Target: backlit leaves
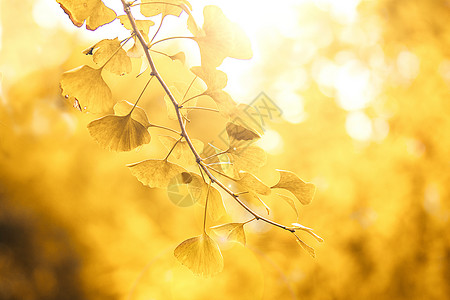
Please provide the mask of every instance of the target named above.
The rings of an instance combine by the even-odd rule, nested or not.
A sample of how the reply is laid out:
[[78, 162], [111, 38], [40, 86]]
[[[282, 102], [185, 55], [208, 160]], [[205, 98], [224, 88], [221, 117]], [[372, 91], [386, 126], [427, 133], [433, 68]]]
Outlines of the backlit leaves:
[[258, 194], [264, 195], [268, 195], [271, 193], [271, 189], [256, 177], [252, 174], [247, 172], [240, 172], [240, 179], [236, 181], [236, 182], [242, 186], [248, 191], [252, 191]]
[[205, 94], [207, 94], [210, 92], [223, 89], [227, 84], [227, 74], [219, 70], [213, 69], [207, 69], [203, 67], [196, 66], [191, 68], [191, 71], [201, 79], [204, 81], [207, 86], [207, 91], [206, 89]]
[[[114, 109], [117, 115], [108, 115], [99, 119], [95, 120], [88, 124], [88, 130], [92, 137], [104, 148], [114, 151], [129, 151], [150, 142], [150, 135], [147, 130], [149, 123], [144, 110], [142, 108], [136, 107], [131, 114], [132, 105], [126, 101], [122, 101], [115, 105]], [[126, 111], [126, 114], [122, 114]]]
[[239, 26], [231, 22], [223, 13], [220, 8], [213, 6], [206, 6], [203, 11], [204, 15], [204, 22], [202, 30], [198, 30], [191, 26], [189, 28], [195, 36], [194, 40], [198, 43], [201, 56], [201, 65], [207, 68], [215, 68], [219, 66], [226, 57], [230, 57], [240, 59], [250, 59], [252, 56], [251, 46], [248, 38]]
[[112, 22], [116, 17], [116, 13], [111, 9], [104, 5], [101, 0], [56, 0], [60, 5], [61, 7], [69, 17], [74, 25], [81, 27], [86, 19], [86, 28], [90, 30], [94, 30], [103, 25]]
[[266, 154], [264, 150], [256, 146], [251, 145], [249, 146], [242, 145], [240, 148], [236, 147], [228, 149], [227, 152], [231, 157], [231, 162], [232, 160], [234, 170], [236, 175], [239, 176], [239, 171], [246, 171], [252, 173], [257, 172], [266, 162]]
[[[180, 164], [181, 163], [189, 165], [194, 165], [196, 162], [195, 158], [187, 142], [185, 141], [179, 141], [177, 144], [177, 139], [169, 136], [160, 136], [159, 138], [163, 145], [169, 150], [175, 145], [175, 147], [172, 151], [171, 156], [175, 157], [176, 159], [180, 160]], [[190, 139], [193, 145], [197, 152], [197, 153], [201, 153], [203, 149], [203, 142], [195, 139]]]
[[247, 141], [252, 141], [260, 138], [260, 135], [256, 132], [250, 129], [244, 127], [238, 124], [233, 123], [229, 121], [226, 125], [226, 130], [230, 140], [230, 144], [235, 144], [236, 142]]
[[240, 243], [243, 245], [247, 244], [246, 243], [246, 238], [244, 228], [245, 223], [229, 223], [225, 224], [211, 227], [211, 229], [212, 229], [219, 234], [223, 232], [227, 234], [227, 240], [230, 241], [235, 241]]
[[174, 254], [176, 258], [196, 275], [203, 277], [210, 277], [222, 271], [223, 267], [223, 258], [217, 243], [213, 240], [204, 232], [201, 236], [194, 237], [186, 240], [176, 247]]
[[[142, 0], [140, 7], [141, 13], [145, 16], [150, 17], [155, 16], [162, 13], [162, 18], [168, 15], [180, 16], [183, 10], [183, 4], [185, 8], [187, 6], [190, 8], [189, 2], [184, 0], [166, 0], [162, 1], [158, 0]], [[164, 1], [166, 3], [160, 3]]]
[[94, 113], [101, 113], [110, 110], [114, 104], [111, 91], [101, 75], [102, 68], [96, 69], [85, 65], [69, 71], [65, 72], [62, 76], [60, 83], [62, 91], [62, 95], [70, 99], [77, 100], [82, 109]]
[[[144, 37], [144, 38], [148, 37], [149, 32], [149, 28], [156, 24], [151, 20], [135, 20], [136, 25], [137, 29], [141, 32]], [[132, 31], [133, 29], [131, 23], [126, 15], [121, 15], [117, 17], [125, 28]]]
[[127, 53], [122, 48], [118, 38], [113, 39], [105, 39], [97, 43], [89, 49], [89, 53], [93, 53], [93, 61], [102, 67], [106, 63], [105, 67], [103, 68], [117, 75], [122, 75], [130, 73], [132, 68], [131, 60]]
[[[219, 219], [227, 214], [220, 192], [216, 189], [210, 186], [209, 188], [207, 209], [208, 217], [215, 221]], [[204, 205], [206, 203], [200, 202], [200, 204]]]
[[132, 175], [136, 177], [141, 183], [150, 187], [157, 188], [167, 188], [168, 185], [171, 179], [183, 172], [186, 172], [186, 170], [179, 166], [175, 164], [169, 162], [165, 160], [157, 160], [152, 159], [128, 165]]
[[297, 175], [290, 171], [278, 170], [280, 174], [280, 179], [278, 183], [271, 188], [278, 188], [285, 189], [289, 191], [304, 205], [309, 204], [312, 200], [314, 196], [315, 192], [315, 186], [310, 183], [306, 183], [300, 179]]

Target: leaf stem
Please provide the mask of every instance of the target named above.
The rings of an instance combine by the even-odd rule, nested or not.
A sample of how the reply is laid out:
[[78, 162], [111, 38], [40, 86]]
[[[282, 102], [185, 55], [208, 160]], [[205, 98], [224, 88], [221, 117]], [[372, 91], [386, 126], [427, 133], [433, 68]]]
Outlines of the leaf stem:
[[[215, 178], [194, 147], [192, 142], [187, 132], [183, 121], [183, 117], [180, 111], [179, 105], [169, 88], [157, 70], [149, 52], [149, 48], [146, 47], [146, 43], [142, 35], [137, 28], [135, 20], [131, 13], [130, 6], [125, 0], [121, 0], [125, 11], [136, 34], [143, 48], [151, 69], [151, 75], [153, 75], [157, 78], [165, 92], [173, 104], [176, 111], [178, 121], [181, 131], [180, 135], [184, 138], [195, 157], [197, 163], [203, 170], [210, 180], [210, 184], [215, 183], [238, 202], [242, 207], [255, 217], [256, 220], [260, 220], [291, 232], [295, 232], [295, 230], [284, 225], [280, 224], [261, 216], [255, 212], [239, 199], [239, 196], [232, 191], [220, 181]], [[172, 37], [175, 38], [187, 38], [192, 39], [192, 37]], [[161, 40], [152, 44], [154, 44], [164, 40]]]
[[131, 114], [137, 105], [143, 94], [153, 78], [155, 77], [153, 76], [152, 75], [144, 87], [136, 101], [133, 107], [130, 112], [130, 114]]
[[210, 111], [215, 112], [219, 112], [219, 110], [211, 108], [203, 107], [197, 107], [193, 106], [195, 107], [189, 106], [191, 107], [185, 107], [181, 106], [180, 109], [185, 109], [200, 110]]
[[[197, 75], [196, 75], [189, 85], [183, 96], [183, 97], [181, 101], [185, 100], [185, 98], [187, 95], [187, 94], [195, 81], [198, 77]], [[183, 102], [180, 104], [182, 107]]]
[[206, 227], [207, 210], [209, 197], [211, 184], [211, 180], [208, 185], [207, 194], [205, 204], [204, 214], [203, 221], [203, 232], [206, 233], [205, 229]]
[[205, 94], [202, 93], [191, 97], [187, 99], [182, 102], [181, 103], [180, 105], [182, 106], [189, 101], [193, 100], [194, 99], [203, 95]]
[[175, 130], [168, 127], [162, 126], [163, 125], [150, 124], [149, 128], [150, 127], [153, 127], [167, 130], [177, 134], [177, 135], [181, 135], [181, 133]]
[[151, 44], [154, 39], [160, 30], [162, 26], [164, 19], [165, 19], [163, 15], [160, 23], [155, 33], [149, 43]]
[[[107, 63], [109, 63], [112, 58], [117, 54], [120, 49], [124, 49], [122, 47], [124, 46], [120, 45], [115, 51], [106, 61], [100, 68], [100, 69], [104, 67]], [[123, 40], [123, 45], [124, 45], [135, 35], [133, 34], [129, 37], [124, 41]], [[122, 43], [121, 41], [120, 44]]]
[[172, 152], [175, 148], [178, 143], [180, 142], [183, 137], [181, 136], [174, 144], [167, 155], [164, 159], [166, 162], [168, 158]]

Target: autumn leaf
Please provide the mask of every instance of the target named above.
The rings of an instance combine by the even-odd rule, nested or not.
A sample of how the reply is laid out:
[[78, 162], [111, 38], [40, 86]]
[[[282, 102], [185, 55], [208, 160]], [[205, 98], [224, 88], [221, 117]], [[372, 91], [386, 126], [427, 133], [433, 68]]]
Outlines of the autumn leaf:
[[299, 216], [298, 211], [295, 205], [294, 200], [287, 196], [280, 194], [275, 194], [279, 197], [289, 205], [294, 211], [298, 219]]
[[[162, 143], [168, 150], [172, 149], [175, 144], [175, 148], [172, 151], [171, 155], [180, 161], [180, 163], [188, 165], [195, 165], [196, 161], [195, 157], [186, 141], [181, 141], [177, 142], [178, 140], [172, 137], [168, 136], [160, 136], [159, 138]], [[194, 147], [199, 155], [203, 149], [203, 144], [200, 140], [190, 139]]]
[[308, 233], [314, 237], [318, 242], [323, 242], [324, 240], [319, 236], [315, 233], [314, 233], [312, 228], [307, 227], [298, 223], [292, 223], [294, 229], [298, 230], [302, 230]]
[[183, 64], [185, 64], [186, 57], [185, 53], [180, 51], [173, 55], [169, 55], [169, 59], [170, 57], [173, 61], [177, 60], [181, 62]]
[[300, 239], [297, 235], [295, 235], [297, 243], [305, 250], [314, 258], [315, 258], [315, 252], [314, 248], [313, 248]]
[[[149, 31], [150, 27], [155, 25], [155, 23], [151, 20], [135, 20], [136, 25], [137, 29], [141, 32], [144, 37], [144, 38], [148, 38]], [[133, 29], [131, 23], [126, 15], [121, 15], [117, 17], [125, 28], [131, 31], [133, 31]]]
[[171, 179], [183, 172], [187, 172], [185, 169], [178, 165], [171, 163], [166, 160], [159, 160], [151, 159], [140, 162], [128, 165], [129, 168], [133, 176], [134, 176], [143, 184], [153, 188], [166, 188], [169, 184]]
[[132, 68], [131, 59], [123, 49], [118, 38], [113, 39], [105, 39], [97, 43], [83, 52], [83, 53], [88, 54], [93, 54], [93, 61], [100, 66], [104, 65], [104, 69], [105, 69], [117, 75], [123, 76], [122, 75], [130, 73]]
[[209, 94], [211, 92], [218, 90], [222, 90], [227, 84], [227, 74], [219, 70], [213, 69], [207, 69], [203, 67], [199, 66], [196, 66], [191, 68], [191, 72], [192, 72], [197, 76], [204, 81], [207, 86], [207, 90], [203, 93], [205, 94]]
[[204, 232], [202, 235], [188, 239], [178, 245], [174, 251], [174, 255], [179, 261], [181, 263], [191, 270], [194, 274], [203, 277], [210, 277], [222, 271], [223, 267], [223, 258], [217, 243], [213, 240]]
[[172, 202], [179, 206], [185, 207], [190, 206], [199, 201], [203, 201], [206, 199], [208, 186], [200, 175], [190, 172], [183, 172], [178, 174], [173, 178], [170, 181], [167, 188], [168, 195]]
[[62, 76], [60, 83], [62, 91], [62, 95], [67, 98], [77, 100], [82, 109], [94, 113], [101, 113], [110, 110], [114, 104], [111, 91], [101, 75], [102, 68], [96, 69], [85, 65], [66, 72]]
[[257, 172], [266, 162], [266, 154], [264, 150], [256, 146], [251, 145], [249, 146], [243, 145], [240, 148], [234, 147], [227, 150], [227, 152], [231, 157], [231, 159], [236, 177], [240, 176], [239, 175], [239, 171], [244, 171], [248, 172], [253, 173]]
[[278, 188], [285, 189], [289, 191], [304, 205], [309, 204], [312, 200], [314, 196], [315, 192], [315, 186], [310, 183], [306, 183], [300, 179], [297, 175], [290, 171], [278, 170], [280, 174], [280, 179], [278, 183], [271, 188]]
[[271, 189], [260, 180], [252, 174], [244, 171], [240, 171], [239, 174], [240, 179], [235, 181], [243, 187], [248, 191], [252, 191], [258, 194], [263, 195], [268, 195], [271, 193]]
[[207, 91], [206, 95], [207, 95], [212, 98], [220, 112], [224, 117], [228, 117], [231, 119], [235, 119], [233, 115], [233, 113], [235, 110], [237, 104], [236, 103], [228, 93], [222, 90], [215, 90], [213, 91]]
[[[191, 10], [191, 6], [189, 2], [184, 0], [166, 0], [162, 1], [158, 0], [142, 0], [140, 7], [141, 12], [144, 16], [151, 17], [155, 16], [162, 13], [162, 18], [164, 18], [168, 15], [173, 15], [179, 17], [184, 9], [182, 8], [188, 6]], [[160, 3], [164, 1], [166, 3]]]
[[204, 23], [201, 31], [189, 25], [189, 28], [194, 36], [194, 39], [198, 44], [200, 50], [202, 66], [214, 69], [220, 65], [226, 57], [230, 57], [240, 59], [249, 59], [252, 57], [252, 53], [249, 39], [238, 25], [230, 21], [217, 6], [210, 5], [204, 7]]
[[105, 24], [112, 22], [116, 17], [116, 13], [111, 9], [104, 5], [104, 3], [100, 0], [56, 0], [60, 5], [61, 7], [69, 17], [74, 25], [81, 27], [86, 19], [86, 28], [90, 30], [95, 30], [99, 27]]
[[230, 140], [230, 145], [236, 145], [236, 143], [238, 143], [242, 141], [250, 142], [260, 138], [260, 135], [256, 132], [252, 130], [242, 126], [241, 125], [230, 122], [229, 121], [226, 125], [226, 129], [228, 136]]
[[225, 232], [227, 235], [227, 240], [230, 241], [235, 241], [240, 243], [245, 246], [246, 242], [246, 238], [244, 228], [245, 223], [228, 223], [220, 225], [211, 227], [214, 231], [220, 234], [221, 232]]
[[[216, 189], [214, 187], [210, 186], [209, 188], [207, 209], [208, 216], [211, 220], [215, 221], [219, 219], [227, 214], [220, 192]], [[204, 206], [206, 202], [205, 199], [197, 203]]]
[[141, 107], [137, 106], [135, 106], [131, 103], [125, 100], [123, 100], [119, 102], [114, 106], [114, 111], [116, 115], [121, 116], [123, 116], [128, 115], [131, 111], [131, 117], [135, 120], [142, 124], [147, 129], [150, 125], [146, 112]]

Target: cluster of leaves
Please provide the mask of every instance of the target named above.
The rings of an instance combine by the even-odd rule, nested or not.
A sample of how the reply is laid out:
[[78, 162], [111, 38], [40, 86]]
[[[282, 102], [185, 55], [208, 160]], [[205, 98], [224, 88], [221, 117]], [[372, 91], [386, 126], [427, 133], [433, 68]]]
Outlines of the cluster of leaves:
[[[99, 145], [112, 151], [129, 151], [150, 143], [151, 137], [148, 128], [155, 127], [163, 129], [177, 136], [160, 136], [161, 143], [168, 149], [168, 153], [163, 159], [150, 159], [128, 165], [131, 174], [148, 187], [166, 189], [174, 180], [187, 187], [186, 192], [196, 202], [204, 206], [204, 223], [202, 233], [181, 243], [174, 251], [175, 257], [195, 274], [206, 277], [220, 272], [223, 267], [223, 259], [217, 242], [211, 238], [206, 227], [206, 218], [216, 221], [227, 214], [221, 194], [227, 194], [253, 216], [250, 220], [222, 224], [209, 228], [219, 234], [223, 234], [228, 240], [246, 244], [245, 225], [253, 221], [262, 221], [283, 229], [293, 234], [300, 245], [314, 257], [314, 250], [299, 238], [295, 231], [302, 230], [322, 241], [311, 229], [295, 222], [287, 226], [275, 222], [251, 209], [248, 204], [254, 202], [264, 205], [269, 216], [270, 210], [261, 197], [273, 196], [273, 190], [284, 189], [293, 194], [302, 205], [309, 204], [314, 196], [315, 188], [313, 184], [304, 182], [292, 172], [279, 170], [280, 178], [276, 184], [270, 187], [257, 178], [256, 174], [266, 161], [265, 151], [252, 143], [260, 138], [261, 125], [249, 119], [249, 106], [238, 104], [223, 89], [227, 83], [227, 74], [217, 69], [225, 58], [249, 59], [252, 55], [249, 40], [241, 29], [227, 18], [217, 6], [204, 7], [204, 22], [202, 27], [198, 26], [191, 13], [191, 6], [186, 0], [146, 0], [130, 2], [122, 1], [125, 14], [117, 16], [115, 12], [104, 5], [101, 0], [56, 0], [77, 27], [86, 22], [86, 29], [93, 30], [118, 18], [131, 35], [122, 42], [117, 39], [105, 39], [85, 50], [84, 54], [92, 56], [95, 67], [84, 65], [63, 74], [60, 83], [63, 96], [73, 102], [75, 107], [84, 112], [99, 113], [115, 112], [91, 122], [88, 126], [89, 132]], [[167, 15], [180, 16], [183, 12], [188, 14], [187, 27], [193, 36], [183, 37], [196, 41], [201, 55], [201, 65], [190, 69], [194, 77], [192, 83], [168, 86], [155, 66], [151, 54], [164, 55], [184, 62], [185, 56], [183, 52], [172, 55], [153, 50], [153, 45], [176, 37], [169, 37], [153, 42]], [[189, 112], [196, 109], [202, 109], [221, 114], [228, 121], [225, 129], [229, 139], [228, 147], [224, 149], [190, 138], [185, 125], [189, 118]], [[108, 86], [102, 76], [102, 72], [109, 72], [119, 76], [129, 74], [132, 70], [131, 58], [142, 60], [150, 70], [149, 79], [140, 96], [134, 103], [123, 100], [116, 103]], [[143, 93], [153, 78], [157, 79], [164, 91], [168, 118], [179, 121], [176, 129], [151, 123], [144, 109], [137, 105]], [[197, 106], [197, 98], [205, 96], [216, 104], [217, 109], [206, 108]], [[153, 37], [149, 37], [150, 27], [156, 25], [150, 18], [162, 14], [161, 22]], [[281, 194], [274, 195], [287, 202], [298, 215], [294, 198]], [[140, 11], [147, 19], [135, 20], [130, 8], [140, 6]], [[195, 91], [193, 84], [199, 78], [206, 86], [205, 91]], [[135, 44], [126, 51], [123, 47], [132, 38]], [[237, 193], [229, 188], [230, 183], [241, 191]], [[193, 166], [198, 166], [198, 172], [187, 171]]]

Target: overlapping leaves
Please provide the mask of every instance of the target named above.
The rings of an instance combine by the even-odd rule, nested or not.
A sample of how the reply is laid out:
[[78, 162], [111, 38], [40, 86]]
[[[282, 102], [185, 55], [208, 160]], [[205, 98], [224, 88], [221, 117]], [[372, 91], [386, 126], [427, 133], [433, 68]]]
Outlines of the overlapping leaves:
[[75, 26], [79, 27], [83, 25], [84, 21], [86, 21], [86, 28], [90, 30], [94, 30], [103, 25], [112, 22], [116, 17], [116, 13], [111, 9], [104, 5], [104, 3], [100, 0], [56, 0], [60, 5], [61, 7], [69, 17]]

